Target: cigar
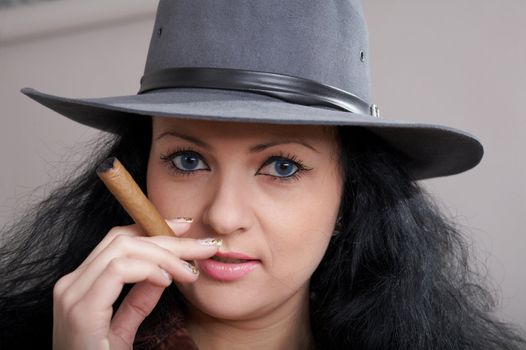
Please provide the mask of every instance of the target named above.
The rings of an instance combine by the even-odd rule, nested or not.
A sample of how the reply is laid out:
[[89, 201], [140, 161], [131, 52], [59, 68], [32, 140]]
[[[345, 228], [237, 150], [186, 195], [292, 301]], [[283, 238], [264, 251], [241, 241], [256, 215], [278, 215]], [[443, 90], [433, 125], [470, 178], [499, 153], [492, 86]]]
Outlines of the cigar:
[[161, 235], [174, 236], [173, 232], [161, 215], [149, 199], [145, 195], [129, 173], [116, 157], [112, 157], [105, 160], [96, 170], [97, 174], [110, 191], [126, 211], [140, 227], [144, 230], [147, 235], [152, 236]]

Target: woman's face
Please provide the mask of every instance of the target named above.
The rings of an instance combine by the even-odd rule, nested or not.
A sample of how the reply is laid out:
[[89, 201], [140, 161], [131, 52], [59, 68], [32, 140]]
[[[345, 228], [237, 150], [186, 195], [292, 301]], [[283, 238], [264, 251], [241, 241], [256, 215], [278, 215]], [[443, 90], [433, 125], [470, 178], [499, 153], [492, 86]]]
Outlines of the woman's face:
[[222, 319], [251, 319], [269, 312], [280, 306], [304, 303], [308, 295], [309, 279], [323, 257], [332, 234], [339, 207], [342, 188], [342, 177], [338, 162], [339, 150], [333, 127], [320, 126], [300, 126], [185, 120], [154, 117], [152, 144], [148, 167], [147, 180], [148, 195], [165, 218], [190, 217], [194, 220], [185, 237], [198, 238], [220, 238], [224, 241], [219, 253], [225, 253], [219, 261], [209, 260], [199, 263], [201, 274], [194, 284], [177, 284], [184, 296], [201, 312]]

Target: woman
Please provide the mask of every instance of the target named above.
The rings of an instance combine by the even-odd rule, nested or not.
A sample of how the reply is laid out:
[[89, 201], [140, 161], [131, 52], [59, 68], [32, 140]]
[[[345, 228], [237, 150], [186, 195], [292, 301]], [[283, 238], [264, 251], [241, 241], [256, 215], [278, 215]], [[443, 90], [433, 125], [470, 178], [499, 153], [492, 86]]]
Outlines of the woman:
[[[475, 167], [482, 155], [482, 146], [472, 135], [445, 127], [383, 120], [370, 102], [366, 31], [360, 4], [355, 1], [315, 2], [229, 2], [205, 1], [199, 4], [171, 0], [160, 3], [140, 95], [86, 100], [66, 99], [24, 89], [28, 96], [72, 119], [114, 133], [94, 151], [89, 163], [9, 232], [2, 250], [2, 275], [6, 279], [0, 295], [2, 342], [8, 348], [52, 346], [57, 349], [121, 348], [240, 349], [519, 349], [525, 343], [511, 328], [492, 319], [487, 308], [491, 301], [466, 264], [466, 250], [458, 230], [443, 217], [415, 180], [454, 174]], [[174, 237], [147, 237], [132, 221], [96, 176], [95, 169], [108, 156], [118, 157], [173, 228]], [[185, 260], [198, 261], [195, 267]]]

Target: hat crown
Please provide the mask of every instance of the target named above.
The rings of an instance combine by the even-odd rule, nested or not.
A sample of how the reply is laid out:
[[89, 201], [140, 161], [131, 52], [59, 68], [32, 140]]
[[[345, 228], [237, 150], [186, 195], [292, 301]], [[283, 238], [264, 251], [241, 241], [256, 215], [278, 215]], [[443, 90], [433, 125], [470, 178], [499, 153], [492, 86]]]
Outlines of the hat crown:
[[206, 67], [250, 70], [283, 74], [313, 80], [351, 93], [370, 103], [371, 99], [368, 51], [368, 34], [360, 1], [350, 0], [249, 0], [231, 0], [227, 1], [209, 0], [160, 0], [145, 69], [145, 75], [166, 68], [195, 67]]

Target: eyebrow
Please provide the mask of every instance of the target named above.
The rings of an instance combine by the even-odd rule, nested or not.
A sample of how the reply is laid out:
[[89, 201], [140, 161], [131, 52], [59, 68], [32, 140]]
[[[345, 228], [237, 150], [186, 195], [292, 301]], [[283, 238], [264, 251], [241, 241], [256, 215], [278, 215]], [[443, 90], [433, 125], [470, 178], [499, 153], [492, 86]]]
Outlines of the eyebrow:
[[[299, 138], [284, 138], [278, 140], [257, 144], [250, 147], [249, 150], [252, 153], [258, 153], [263, 151], [268, 148], [279, 145], [286, 144], [294, 143], [302, 145], [318, 153], [320, 152], [311, 145], [303, 140]], [[168, 131], [162, 133], [154, 139], [157, 141], [167, 136], [171, 136], [176, 137], [182, 139], [206, 149], [209, 150], [213, 149], [213, 147], [205, 142], [194, 137], [193, 136], [181, 134], [173, 131]]]

